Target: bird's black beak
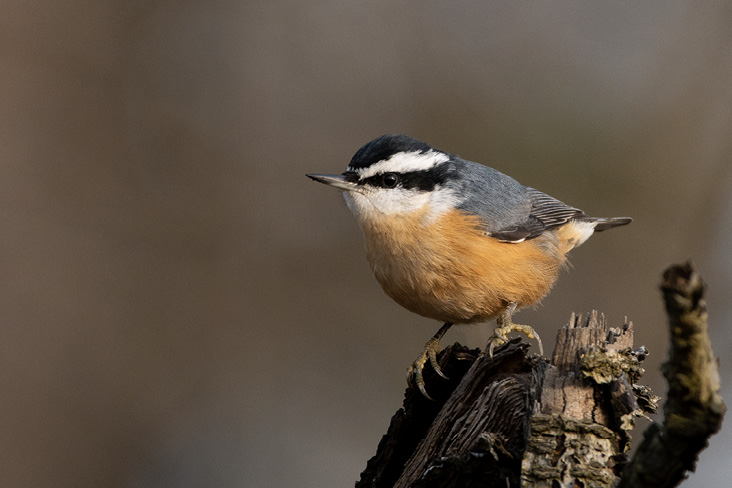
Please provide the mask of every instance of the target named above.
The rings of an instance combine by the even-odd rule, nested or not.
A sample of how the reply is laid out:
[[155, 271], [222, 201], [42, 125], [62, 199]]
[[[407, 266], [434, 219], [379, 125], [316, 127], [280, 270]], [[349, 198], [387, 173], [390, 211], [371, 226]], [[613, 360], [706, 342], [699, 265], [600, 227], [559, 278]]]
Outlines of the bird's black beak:
[[340, 189], [346, 191], [354, 191], [358, 187], [355, 183], [348, 181], [344, 175], [320, 174], [307, 174], [307, 176], [315, 181]]

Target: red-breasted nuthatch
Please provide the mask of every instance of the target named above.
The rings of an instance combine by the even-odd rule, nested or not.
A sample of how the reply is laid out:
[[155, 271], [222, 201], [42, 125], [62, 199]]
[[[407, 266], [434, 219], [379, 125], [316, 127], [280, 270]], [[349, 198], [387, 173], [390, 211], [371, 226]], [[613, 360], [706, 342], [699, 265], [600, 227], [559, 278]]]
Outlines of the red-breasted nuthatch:
[[308, 174], [311, 179], [342, 190], [348, 206], [356, 217], [365, 237], [367, 258], [374, 274], [386, 294], [408, 310], [444, 323], [409, 369], [408, 376], [426, 397], [422, 370], [428, 360], [437, 373], [443, 376], [436, 360], [440, 340], [450, 326], [497, 319], [497, 327], [490, 341], [491, 355], [495, 345], [505, 342], [510, 331], [515, 330], [537, 339], [541, 354], [541, 341], [532, 327], [512, 323], [512, 314], [518, 308], [537, 303], [548, 294], [566, 260], [566, 253], [584, 242], [595, 232], [630, 223], [632, 218], [595, 218], [535, 189], [523, 185], [496, 170], [436, 149], [421, 141], [402, 135], [384, 135], [368, 143], [356, 152], [345, 172], [341, 175]]

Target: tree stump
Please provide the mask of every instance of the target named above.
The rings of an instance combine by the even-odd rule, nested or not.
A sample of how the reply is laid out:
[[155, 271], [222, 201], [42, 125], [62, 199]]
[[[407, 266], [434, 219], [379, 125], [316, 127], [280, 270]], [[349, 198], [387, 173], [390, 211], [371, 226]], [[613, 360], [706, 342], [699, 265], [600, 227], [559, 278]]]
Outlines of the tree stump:
[[[648, 355], [644, 346], [633, 350], [633, 324], [627, 320], [618, 328], [609, 327], [602, 314], [593, 311], [585, 316], [572, 315], [568, 324], [559, 330], [551, 362], [537, 355], [527, 355], [528, 345], [516, 338], [499, 348], [492, 359], [486, 353], [456, 345], [448, 347], [439, 356], [440, 365], [451, 380], [444, 380], [427, 368], [425, 378], [428, 390], [435, 401], [428, 400], [411, 388], [406, 391], [404, 405], [395, 415], [374, 456], [356, 484], [356, 488], [499, 487], [611, 487], [623, 482], [625, 486], [646, 486], [627, 478], [622, 472], [637, 474], [636, 460], [626, 469], [631, 430], [636, 417], [655, 412], [658, 400], [648, 388], [636, 384], [643, 372], [640, 363]], [[718, 382], [703, 390], [712, 401], [717, 423], [707, 421], [706, 436], [721, 422], [724, 406], [718, 396]], [[709, 347], [704, 358], [713, 357]], [[706, 361], [705, 367], [713, 369], [712, 362]], [[677, 475], [663, 479], [681, 480]], [[694, 294], [697, 304], [704, 301]], [[652, 486], [675, 486], [669, 483]]]
[[[633, 325], [628, 320], [619, 328], [609, 328], [603, 316], [593, 311], [585, 317], [572, 315], [567, 326], [559, 330], [551, 364], [544, 375], [542, 393], [532, 412], [530, 434], [527, 448], [523, 456], [521, 478], [522, 486], [535, 487], [601, 487], [612, 486], [617, 483], [618, 466], [623, 464], [629, 444], [629, 431], [633, 426], [633, 418], [646, 413], [640, 407], [632, 386], [643, 372], [638, 363], [646, 356], [645, 348], [633, 351]], [[650, 412], [655, 403], [650, 397]]]

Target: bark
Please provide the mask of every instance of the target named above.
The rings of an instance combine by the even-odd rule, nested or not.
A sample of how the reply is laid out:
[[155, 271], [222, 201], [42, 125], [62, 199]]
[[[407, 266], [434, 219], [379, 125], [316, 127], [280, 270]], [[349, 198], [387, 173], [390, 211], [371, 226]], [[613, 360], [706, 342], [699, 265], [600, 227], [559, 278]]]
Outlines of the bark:
[[726, 408], [719, 393], [720, 385], [718, 360], [714, 355], [708, 333], [705, 285], [691, 263], [669, 267], [664, 274], [661, 288], [669, 317], [670, 339], [669, 360], [661, 367], [669, 385], [668, 398], [664, 406], [664, 420], [662, 424], [653, 423], [646, 431], [643, 439], [619, 486], [623, 488], [638, 487], [676, 487], [685, 477], [687, 472], [694, 470], [699, 453], [708, 445], [708, 438], [719, 431]]
[[[629, 434], [637, 417], [655, 412], [658, 400], [648, 388], [637, 384], [643, 372], [640, 364], [647, 354], [645, 347], [633, 349], [633, 324], [627, 320], [618, 328], [609, 327], [601, 313], [593, 312], [584, 316], [572, 315], [568, 324], [559, 330], [551, 360], [527, 353], [529, 345], [516, 338], [497, 350], [492, 359], [485, 353], [454, 344], [439, 355], [440, 366], [451, 380], [444, 380], [427, 368], [425, 380], [433, 402], [408, 387], [403, 408], [397, 412], [356, 488], [416, 487], [549, 487], [674, 486], [693, 465], [707, 438], [718, 430], [725, 409], [718, 392], [718, 371], [706, 332], [706, 316], [702, 282], [688, 265], [667, 270], [663, 287], [672, 330], [672, 351], [664, 370], [670, 384], [669, 401], [665, 405], [666, 420], [663, 426], [651, 425], [634, 460], [628, 466]], [[675, 449], [669, 439], [684, 447]]]

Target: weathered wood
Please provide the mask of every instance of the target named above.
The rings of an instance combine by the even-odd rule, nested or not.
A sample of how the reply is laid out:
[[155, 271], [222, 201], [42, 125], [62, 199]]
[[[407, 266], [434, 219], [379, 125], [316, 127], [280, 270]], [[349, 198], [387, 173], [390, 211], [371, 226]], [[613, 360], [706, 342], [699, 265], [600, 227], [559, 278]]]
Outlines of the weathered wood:
[[540, 374], [544, 367], [541, 360], [527, 362], [526, 353], [528, 345], [513, 341], [509, 345], [496, 352], [492, 360], [486, 353], [480, 355], [447, 401], [406, 465], [394, 487], [427, 487], [492, 486], [483, 482], [478, 474], [490, 475], [496, 486], [507, 486], [506, 480], [516, 477], [517, 470], [510, 465], [520, 462], [520, 454], [524, 447], [528, 422], [527, 414], [537, 395], [535, 373]]
[[442, 371], [448, 376], [449, 380], [442, 379], [430, 368], [424, 369], [425, 380], [430, 386], [430, 393], [434, 401], [427, 400], [416, 388], [407, 388], [403, 405], [392, 418], [388, 431], [381, 439], [375, 456], [369, 461], [360, 481], [356, 483], [356, 488], [392, 488], [403, 470], [406, 463], [446, 402], [480, 353], [479, 349], [470, 349], [455, 343], [441, 352], [438, 359]]
[[592, 312], [585, 317], [572, 315], [568, 324], [558, 332], [552, 363], [546, 372], [539, 402], [535, 405], [527, 448], [523, 455], [521, 486], [534, 487], [607, 487], [617, 482], [616, 468], [628, 444], [627, 430], [632, 426], [632, 420], [621, 427], [617, 421], [619, 416], [636, 413], [624, 411], [619, 415], [613, 397], [611, 384], [627, 382], [627, 373], [639, 362], [632, 351], [633, 337], [632, 323], [627, 321], [620, 329], [609, 328], [602, 313]]
[[633, 325], [627, 320], [618, 328], [608, 327], [603, 315], [593, 312], [584, 317], [573, 314], [568, 324], [559, 331], [551, 362], [536, 355], [527, 355], [528, 345], [516, 338], [495, 351], [493, 360], [485, 352], [469, 351], [454, 345], [439, 354], [440, 365], [451, 379], [447, 382], [426, 368], [427, 389], [437, 401], [431, 403], [411, 388], [406, 391], [404, 407], [398, 411], [356, 488], [501, 487], [569, 488], [574, 487], [643, 487], [669, 487], [681, 480], [686, 470], [692, 469], [698, 452], [706, 445], [707, 438], [719, 428], [725, 408], [719, 395], [718, 367], [709, 344], [702, 282], [688, 265], [665, 273], [663, 288], [672, 328], [672, 352], [664, 371], [671, 385], [664, 426], [651, 425], [632, 464], [625, 469], [634, 419], [655, 411], [659, 399], [647, 387], [637, 384], [644, 370], [639, 365], [648, 353], [644, 347], [633, 350]]
[[664, 406], [664, 421], [662, 425], [655, 423], [648, 428], [634, 458], [625, 471], [619, 486], [623, 488], [667, 488], [676, 486], [684, 479], [687, 472], [694, 470], [699, 452], [707, 446], [708, 439], [720, 429], [726, 407], [720, 395], [719, 364], [714, 355], [708, 333], [705, 293], [706, 286], [691, 263], [669, 267], [664, 274], [661, 287], [669, 317], [670, 339], [671, 344], [669, 358], [662, 368], [669, 385], [668, 398]]
[[[638, 358], [632, 355], [632, 324], [627, 323], [619, 329], [609, 329], [602, 315], [593, 313], [584, 318], [573, 314], [568, 325], [561, 329], [551, 364], [544, 358], [527, 355], [528, 344], [515, 339], [497, 350], [492, 360], [486, 353], [479, 354], [447, 399], [446, 392], [434, 389], [447, 384], [435, 376], [426, 379], [429, 388], [439, 402], [429, 402], [411, 390], [406, 392], [405, 407], [398, 412], [357, 487], [442, 487], [570, 486], [576, 481], [589, 486], [610, 486], [615, 480], [616, 457], [627, 445], [627, 436], [617, 421], [616, 404], [614, 391], [621, 391], [634, 398], [627, 380], [628, 363], [637, 365]], [[409, 417], [425, 410], [431, 425], [422, 417], [420, 430], [402, 428]], [[440, 355], [440, 364], [448, 367], [456, 361], [450, 357], [460, 350], [450, 347]], [[404, 433], [418, 431], [420, 436], [417, 440]], [[611, 388], [614, 383], [625, 384], [627, 388]], [[456, 380], [455, 372], [448, 372], [452, 383]]]

